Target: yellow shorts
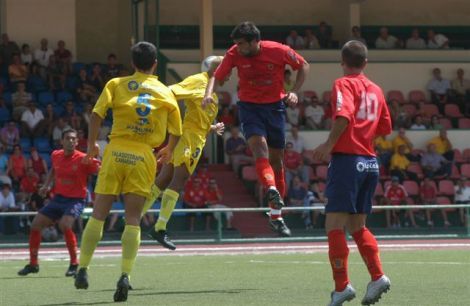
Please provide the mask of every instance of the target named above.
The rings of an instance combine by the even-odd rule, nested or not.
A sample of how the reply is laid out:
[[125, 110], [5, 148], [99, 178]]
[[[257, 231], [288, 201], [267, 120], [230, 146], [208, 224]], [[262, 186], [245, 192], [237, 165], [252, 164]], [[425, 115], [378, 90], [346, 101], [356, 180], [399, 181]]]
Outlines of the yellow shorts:
[[202, 154], [202, 151], [204, 147], [206, 140], [205, 136], [202, 137], [196, 133], [193, 133], [186, 130], [180, 138], [175, 148], [173, 153], [173, 157], [171, 162], [175, 167], [180, 165], [185, 164], [189, 172], [191, 175], [194, 171]]
[[101, 168], [99, 172], [95, 192], [99, 194], [110, 195], [117, 195], [129, 193], [140, 195], [144, 197], [148, 197], [150, 193], [150, 188], [153, 184], [156, 173], [156, 162], [155, 157], [150, 146], [146, 144], [120, 139], [112, 139], [105, 149]]

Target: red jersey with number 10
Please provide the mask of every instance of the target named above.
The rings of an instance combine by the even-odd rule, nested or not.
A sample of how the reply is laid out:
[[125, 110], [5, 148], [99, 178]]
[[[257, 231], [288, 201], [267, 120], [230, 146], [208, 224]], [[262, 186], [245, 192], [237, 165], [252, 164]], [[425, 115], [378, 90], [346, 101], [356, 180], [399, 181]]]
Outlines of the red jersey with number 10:
[[382, 91], [380, 87], [371, 81], [363, 74], [356, 74], [354, 75], [347, 75], [336, 80], [333, 87], [331, 95], [331, 101], [333, 120], [338, 116], [345, 117], [349, 122], [347, 127], [333, 148], [332, 153], [342, 153], [355, 155], [376, 156], [373, 143], [376, 136], [390, 134], [392, 130], [392, 126], [390, 114]]

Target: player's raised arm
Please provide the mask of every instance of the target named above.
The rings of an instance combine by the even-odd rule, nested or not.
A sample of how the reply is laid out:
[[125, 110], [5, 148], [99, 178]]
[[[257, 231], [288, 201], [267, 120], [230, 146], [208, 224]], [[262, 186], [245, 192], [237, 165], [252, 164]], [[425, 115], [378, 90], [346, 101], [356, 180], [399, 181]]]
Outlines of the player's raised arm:
[[221, 60], [221, 57], [217, 57], [216, 59], [211, 61], [208, 68], [208, 73], [210, 78], [207, 85], [205, 92], [204, 99], [202, 100], [202, 104], [203, 108], [210, 103], [216, 103], [212, 95], [216, 90], [218, 86], [222, 86], [228, 78], [234, 65], [233, 64], [232, 56], [230, 52], [226, 52], [228, 53]]

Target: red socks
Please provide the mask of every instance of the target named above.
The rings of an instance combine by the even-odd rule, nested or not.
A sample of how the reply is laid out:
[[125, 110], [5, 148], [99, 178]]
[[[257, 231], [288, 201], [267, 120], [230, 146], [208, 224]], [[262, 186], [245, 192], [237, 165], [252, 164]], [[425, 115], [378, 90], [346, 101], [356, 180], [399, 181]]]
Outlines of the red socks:
[[335, 291], [340, 292], [344, 290], [349, 283], [347, 267], [349, 250], [346, 239], [345, 234], [343, 230], [335, 229], [328, 232], [329, 256], [330, 263], [333, 271], [333, 276], [335, 283]]
[[364, 261], [371, 276], [372, 281], [379, 279], [383, 275], [384, 275], [379, 255], [379, 251], [377, 242], [375, 238], [371, 232], [365, 227], [352, 234], [361, 255]]
[[281, 168], [281, 169], [275, 172], [275, 181], [276, 187], [280, 194], [283, 199], [285, 196], [285, 192], [286, 188], [285, 183], [285, 175], [284, 168]]
[[74, 265], [78, 265], [77, 254], [77, 241], [76, 236], [72, 229], [66, 229], [64, 233], [64, 237], [66, 244], [70, 257], [70, 264]]
[[275, 178], [273, 170], [267, 158], [257, 158], [256, 161], [255, 165], [258, 178], [258, 179], [264, 188], [267, 189], [272, 186], [275, 186]]
[[29, 240], [30, 260], [30, 265], [35, 266], [39, 265], [38, 264], [38, 251], [40, 246], [41, 240], [41, 232], [38, 230], [31, 229]]

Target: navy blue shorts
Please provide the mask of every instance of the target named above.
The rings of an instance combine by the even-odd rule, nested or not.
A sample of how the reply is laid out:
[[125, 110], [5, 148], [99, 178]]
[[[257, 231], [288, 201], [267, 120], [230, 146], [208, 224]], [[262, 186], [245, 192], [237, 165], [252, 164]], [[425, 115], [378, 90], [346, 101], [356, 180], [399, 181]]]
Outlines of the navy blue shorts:
[[55, 221], [60, 219], [63, 215], [72, 216], [77, 219], [82, 213], [84, 209], [85, 205], [85, 199], [77, 198], [70, 198], [64, 197], [60, 195], [55, 195], [48, 204], [40, 209], [39, 212], [44, 215]]
[[283, 101], [266, 104], [258, 104], [239, 101], [238, 103], [239, 115], [241, 130], [246, 140], [247, 140], [252, 136], [263, 136], [267, 141], [268, 147], [279, 149], [285, 148], [285, 105]]
[[325, 208], [325, 212], [344, 212], [354, 214], [370, 214], [372, 207], [372, 199], [375, 192], [379, 177], [379, 166], [376, 157], [342, 154], [333, 154], [328, 170], [327, 183], [325, 194], [327, 201]]

